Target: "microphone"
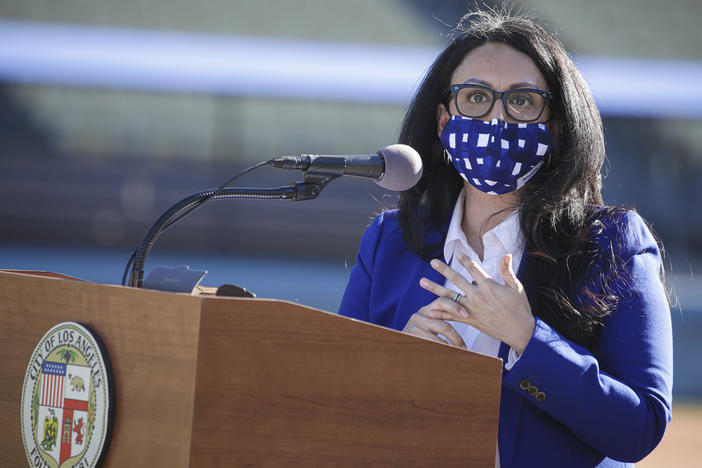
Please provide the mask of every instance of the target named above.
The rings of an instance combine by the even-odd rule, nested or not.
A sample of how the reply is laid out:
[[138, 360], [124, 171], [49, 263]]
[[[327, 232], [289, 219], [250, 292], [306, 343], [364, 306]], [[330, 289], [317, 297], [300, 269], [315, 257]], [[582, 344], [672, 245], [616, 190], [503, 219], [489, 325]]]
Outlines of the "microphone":
[[[418, 182], [422, 174], [422, 161], [417, 151], [406, 145], [396, 144], [381, 148], [376, 154], [340, 156], [316, 155], [285, 156], [264, 161], [241, 171], [217, 188], [199, 192], [179, 201], [162, 214], [149, 230], [139, 246], [132, 255], [125, 268], [122, 280], [123, 286], [130, 268], [129, 285], [133, 287], [144, 287], [144, 266], [148, 254], [154, 245], [160, 233], [211, 199], [233, 198], [284, 199], [299, 201], [314, 199], [331, 180], [343, 175], [350, 175], [373, 178], [379, 185], [389, 190], [402, 191], [409, 189]], [[270, 165], [281, 168], [305, 171], [305, 181], [301, 183], [293, 183], [288, 186], [273, 188], [226, 187], [234, 180], [264, 165]]]
[[333, 177], [348, 175], [372, 178], [378, 185], [392, 191], [404, 191], [414, 186], [421, 177], [423, 168], [421, 158], [415, 149], [407, 145], [395, 144], [380, 149], [377, 153], [364, 155], [324, 155], [302, 154], [298, 156], [284, 156], [270, 160], [269, 164], [274, 167], [291, 170], [300, 170]]

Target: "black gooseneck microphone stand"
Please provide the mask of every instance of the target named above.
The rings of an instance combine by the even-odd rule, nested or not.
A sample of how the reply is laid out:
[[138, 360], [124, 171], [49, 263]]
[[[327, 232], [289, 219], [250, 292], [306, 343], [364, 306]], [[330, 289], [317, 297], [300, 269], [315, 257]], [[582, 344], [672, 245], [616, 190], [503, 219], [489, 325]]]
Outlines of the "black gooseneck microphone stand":
[[287, 186], [272, 188], [224, 187], [234, 179], [250, 171], [263, 165], [270, 164], [273, 160], [266, 161], [243, 171], [228, 181], [221, 188], [202, 191], [180, 200], [163, 213], [151, 227], [130, 260], [125, 271], [129, 269], [129, 264], [133, 261], [132, 267], [129, 279], [129, 286], [139, 288], [143, 287], [145, 262], [159, 235], [166, 229], [183, 217], [209, 200], [230, 198], [241, 199], [287, 199], [293, 201], [299, 201], [315, 199], [332, 180], [343, 175], [343, 168], [336, 164], [327, 164], [324, 158], [320, 158], [304, 172], [304, 182], [294, 182]]

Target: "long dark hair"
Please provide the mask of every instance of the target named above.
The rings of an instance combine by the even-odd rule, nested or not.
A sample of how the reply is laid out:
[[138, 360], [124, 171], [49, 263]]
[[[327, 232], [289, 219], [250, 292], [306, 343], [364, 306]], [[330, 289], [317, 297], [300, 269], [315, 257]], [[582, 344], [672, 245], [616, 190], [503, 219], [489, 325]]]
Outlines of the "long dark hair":
[[[404, 119], [399, 141], [414, 147], [422, 157], [424, 172], [422, 178], [413, 188], [402, 193], [399, 202], [399, 222], [408, 248], [426, 259], [440, 255], [443, 242], [428, 245], [425, 240], [429, 231], [444, 230], [464, 181], [444, 156], [444, 149], [437, 135], [436, 107], [441, 103], [448, 105], [450, 98], [449, 86], [452, 73], [470, 50], [489, 42], [504, 43], [529, 56], [540, 70], [552, 95], [550, 105], [552, 126], [560, 130], [553, 137], [554, 145], [543, 166], [521, 191], [521, 229], [526, 238], [527, 255], [522, 277], [534, 313], [569, 339], [589, 348], [593, 347], [604, 319], [613, 309], [616, 298], [598, 286], [587, 289], [593, 285], [587, 271], [599, 254], [594, 238], [603, 228], [601, 220], [613, 216], [617, 208], [603, 207], [601, 192], [601, 171], [605, 158], [604, 138], [600, 115], [587, 84], [562, 46], [528, 16], [492, 11], [477, 11], [464, 16], [455, 30], [451, 44], [440, 54], [428, 71]], [[578, 294], [589, 299], [576, 304], [572, 299]]]

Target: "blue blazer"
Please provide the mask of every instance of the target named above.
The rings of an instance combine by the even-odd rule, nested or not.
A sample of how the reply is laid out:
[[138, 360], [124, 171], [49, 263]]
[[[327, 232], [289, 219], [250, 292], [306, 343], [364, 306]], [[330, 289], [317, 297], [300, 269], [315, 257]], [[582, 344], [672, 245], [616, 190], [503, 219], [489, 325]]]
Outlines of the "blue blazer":
[[[616, 311], [607, 318], [597, 345], [597, 358], [588, 350], [566, 339], [538, 317], [533, 335], [517, 363], [509, 371], [503, 370], [498, 436], [501, 467], [623, 467], [644, 458], [660, 441], [671, 418], [672, 382], [672, 336], [669, 305], [659, 274], [661, 262], [658, 246], [642, 219], [636, 213], [628, 212], [613, 220], [605, 220], [606, 230], [598, 238], [599, 246], [620, 245], [618, 253], [625, 261], [628, 283], [617, 285], [628, 290], [621, 297]], [[405, 246], [395, 210], [379, 215], [364, 234], [358, 256], [340, 306], [340, 314], [401, 331], [412, 314], [436, 297], [418, 285], [420, 278], [426, 277], [443, 285], [445, 279]], [[442, 233], [431, 231], [427, 244], [442, 242]], [[509, 348], [502, 342], [499, 356], [506, 362]], [[521, 266], [529, 259], [524, 254]]]

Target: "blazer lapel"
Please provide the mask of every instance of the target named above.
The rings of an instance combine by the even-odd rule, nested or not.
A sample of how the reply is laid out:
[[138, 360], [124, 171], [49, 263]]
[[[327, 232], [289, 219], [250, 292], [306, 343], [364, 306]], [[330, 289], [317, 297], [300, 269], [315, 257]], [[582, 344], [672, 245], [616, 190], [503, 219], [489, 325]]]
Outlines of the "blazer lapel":
[[[401, 293], [401, 297], [398, 302], [393, 324], [393, 328], [397, 330], [402, 330], [413, 313], [415, 313], [422, 307], [428, 304], [436, 298], [436, 295], [419, 286], [419, 280], [423, 277], [427, 278], [442, 286], [446, 280], [442, 275], [432, 268], [429, 262], [423, 260], [420, 256], [413, 254], [415, 260], [414, 265], [405, 272], [398, 272], [399, 275], [406, 274], [407, 280]], [[450, 215], [445, 222], [442, 230], [427, 230], [425, 239], [428, 244], [443, 244], [444, 237], [450, 222]], [[445, 261], [443, 257], [443, 246], [439, 251], [435, 252], [434, 258], [439, 258]]]
[[436, 298], [436, 295], [419, 286], [419, 280], [424, 277], [429, 279], [439, 284], [443, 284], [445, 279], [442, 275], [432, 268], [430, 264], [417, 256], [414, 266], [408, 273], [407, 279], [404, 290], [401, 295], [401, 299], [398, 301], [393, 328], [400, 330], [404, 327], [411, 315], [415, 313], [422, 307], [428, 304]]

